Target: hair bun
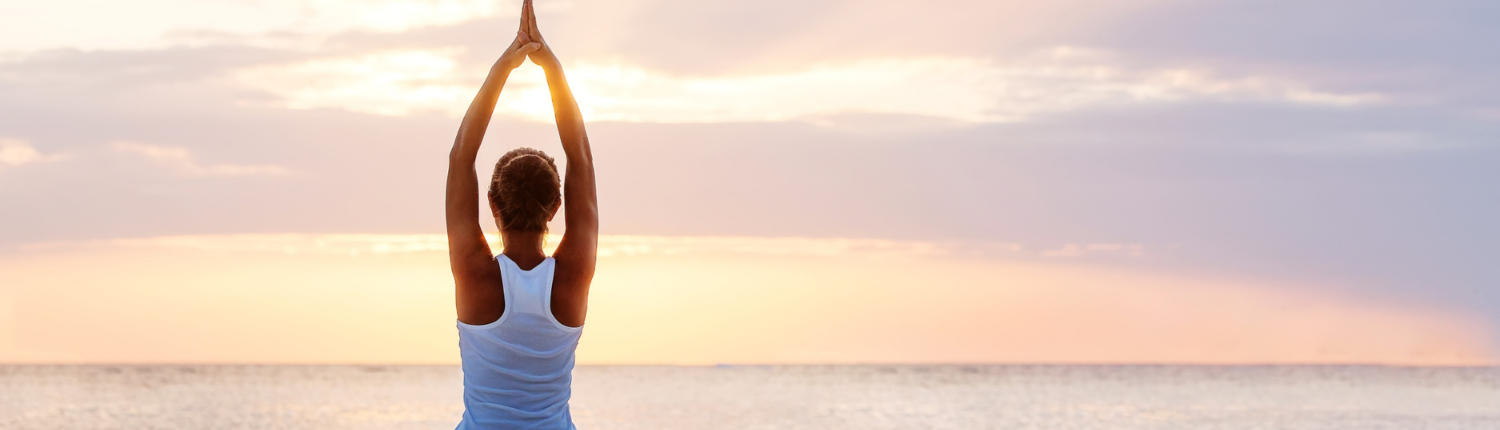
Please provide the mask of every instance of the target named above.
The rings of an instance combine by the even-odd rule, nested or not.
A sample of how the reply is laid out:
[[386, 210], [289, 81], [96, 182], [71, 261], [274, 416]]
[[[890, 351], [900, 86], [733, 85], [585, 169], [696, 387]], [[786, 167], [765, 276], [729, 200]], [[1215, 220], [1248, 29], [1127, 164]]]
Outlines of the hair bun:
[[552, 209], [561, 199], [560, 179], [554, 160], [541, 151], [530, 148], [518, 148], [507, 153], [498, 161], [492, 178], [488, 195], [493, 205], [498, 208], [501, 229], [506, 231], [529, 232], [545, 232]]

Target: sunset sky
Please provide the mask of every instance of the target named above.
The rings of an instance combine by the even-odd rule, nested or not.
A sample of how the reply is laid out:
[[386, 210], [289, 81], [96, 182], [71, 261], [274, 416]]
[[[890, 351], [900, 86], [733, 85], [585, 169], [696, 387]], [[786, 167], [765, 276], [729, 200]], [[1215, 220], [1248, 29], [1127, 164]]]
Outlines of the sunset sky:
[[[542, 30], [563, 61], [586, 118], [598, 166], [604, 245], [579, 360], [585, 363], [1287, 363], [1500, 364], [1500, 65], [1500, 7], [1491, 1], [1246, 0], [844, 1], [535, 0]], [[459, 120], [488, 68], [513, 36], [520, 0], [57, 0], [0, 2], [0, 362], [457, 363], [458, 357], [441, 209], [446, 156]], [[509, 81], [480, 159], [480, 172], [511, 146], [532, 146], [560, 155], [541, 71], [526, 64]]]

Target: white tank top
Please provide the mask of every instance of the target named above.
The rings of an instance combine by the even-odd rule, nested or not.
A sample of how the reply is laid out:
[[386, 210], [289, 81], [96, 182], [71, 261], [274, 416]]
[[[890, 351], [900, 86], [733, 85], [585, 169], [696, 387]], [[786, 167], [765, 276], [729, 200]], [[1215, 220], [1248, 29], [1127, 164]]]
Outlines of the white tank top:
[[582, 327], [568, 327], [557, 321], [549, 309], [556, 260], [548, 258], [530, 271], [524, 271], [502, 253], [496, 259], [501, 269], [505, 308], [501, 317], [493, 323], [478, 326], [457, 322], [463, 374], [465, 411], [458, 429], [546, 429], [571, 430], [575, 428], [571, 420], [568, 403], [571, 395], [571, 372]]

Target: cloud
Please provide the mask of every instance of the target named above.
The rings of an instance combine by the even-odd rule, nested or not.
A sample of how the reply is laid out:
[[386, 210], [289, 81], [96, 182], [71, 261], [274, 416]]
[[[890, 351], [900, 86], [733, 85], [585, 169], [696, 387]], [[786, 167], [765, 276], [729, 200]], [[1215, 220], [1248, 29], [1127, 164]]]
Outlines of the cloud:
[[1142, 244], [1098, 243], [1088, 244], [1068, 244], [1061, 247], [1040, 252], [1039, 256], [1050, 258], [1072, 258], [1096, 255], [1121, 255], [1131, 257], [1143, 257], [1147, 255], [1147, 247]]
[[[732, 0], [709, 2], [674, 0], [551, 0], [538, 2], [538, 10], [547, 26], [565, 45], [596, 53], [595, 47], [618, 52], [633, 45], [671, 48], [652, 53], [654, 57], [673, 56], [678, 63], [722, 63], [726, 58], [756, 59], [769, 50], [788, 51], [787, 40], [801, 40], [800, 46], [823, 50], [847, 46], [848, 41], [868, 41], [872, 47], [899, 44], [928, 51], [968, 44], [988, 49], [994, 40], [1015, 40], [1065, 29], [1087, 28], [1094, 22], [1165, 0], [1064, 0], [1016, 2], [984, 2], [969, 0], [939, 0], [917, 3], [895, 0], [844, 1]], [[148, 49], [234, 40], [243, 43], [279, 43], [305, 36], [319, 42], [343, 32], [399, 33], [489, 19], [512, 25], [520, 0], [143, 0], [127, 3], [93, 0], [11, 1], [0, 5], [0, 52], [66, 48], [93, 49]], [[912, 37], [905, 32], [921, 27], [926, 37]], [[944, 40], [944, 47], [931, 48], [930, 40]], [[766, 35], [768, 28], [779, 34]]]
[[968, 58], [887, 58], [817, 66], [793, 73], [719, 77], [687, 77], [666, 75], [632, 67], [584, 66], [573, 74], [580, 97], [586, 99], [591, 119], [639, 122], [732, 122], [793, 120], [843, 113], [887, 114], [927, 116], [974, 123], [1026, 121], [1045, 114], [1120, 105], [1208, 100], [1233, 102], [1254, 101], [1328, 105], [1356, 105], [1378, 101], [1379, 96], [1366, 94], [1334, 94], [1304, 89], [1299, 85], [1267, 78], [1219, 79], [1210, 72], [1191, 70], [1131, 70], [1101, 63], [1079, 63], [1056, 58], [1034, 58], [1008, 62]]
[[357, 112], [385, 115], [405, 115], [414, 111], [435, 110], [461, 114], [476, 87], [462, 79], [474, 73], [460, 74], [455, 57], [462, 49], [430, 49], [390, 51], [352, 57], [326, 58], [285, 65], [259, 66], [236, 71], [233, 75], [238, 81], [250, 87], [267, 91], [280, 97], [282, 106], [292, 109], [339, 108]]
[[[100, 49], [148, 49], [229, 41], [262, 45], [315, 45], [332, 34], [354, 31], [400, 32], [422, 27], [448, 25], [471, 20], [516, 14], [515, 2], [507, 0], [262, 0], [250, 2], [229, 0], [190, 1], [186, 0], [147, 0], [127, 3], [80, 0], [0, 3], [0, 51], [29, 51], [63, 48]], [[87, 14], [76, 13], [82, 9], [89, 10]]]
[[[587, 118], [597, 121], [688, 123], [786, 121], [849, 113], [912, 115], [975, 123], [1025, 121], [1044, 114], [1119, 105], [1194, 101], [1259, 102], [1338, 106], [1364, 105], [1382, 100], [1380, 95], [1364, 93], [1345, 94], [1317, 91], [1291, 81], [1262, 77], [1220, 78], [1211, 70], [1173, 69], [1133, 69], [1111, 65], [1109, 55], [1061, 46], [1039, 55], [1006, 62], [971, 58], [889, 58], [820, 65], [789, 73], [709, 77], [678, 76], [626, 65], [578, 64], [569, 68], [569, 78]], [[331, 108], [386, 115], [405, 115], [415, 111], [438, 110], [453, 116], [462, 115], [485, 68], [459, 66], [460, 48], [388, 51], [353, 57], [319, 59], [291, 64], [253, 67], [234, 73], [240, 83], [280, 96], [283, 106], [294, 109]], [[512, 73], [496, 112], [544, 122], [553, 118], [544, 77], [533, 67]]]
[[26, 140], [0, 138], [0, 166], [18, 166], [28, 164], [58, 161], [67, 158], [62, 154], [42, 154]]
[[199, 163], [186, 148], [161, 146], [132, 142], [112, 142], [111, 147], [118, 152], [138, 155], [158, 164], [169, 167], [179, 173], [195, 176], [239, 176], [262, 175], [276, 176], [291, 174], [290, 170], [284, 167], [275, 165], [244, 165], [222, 164], [204, 165]]

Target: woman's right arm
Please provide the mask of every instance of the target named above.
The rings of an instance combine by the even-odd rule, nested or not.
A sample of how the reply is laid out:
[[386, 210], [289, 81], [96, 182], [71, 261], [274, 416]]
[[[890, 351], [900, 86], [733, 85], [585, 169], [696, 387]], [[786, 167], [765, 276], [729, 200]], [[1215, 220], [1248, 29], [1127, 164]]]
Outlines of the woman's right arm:
[[[540, 48], [540, 44], [531, 42], [525, 31], [519, 31], [518, 36], [492, 68], [464, 117], [450, 154], [445, 206], [451, 270], [455, 279], [458, 320], [470, 324], [486, 324], [498, 319], [505, 306], [495, 307], [493, 303], [503, 303], [503, 293], [499, 288], [501, 275], [479, 223], [478, 180], [475, 164], [478, 151], [493, 113], [495, 103], [511, 71], [522, 63], [530, 53]], [[528, 28], [523, 18], [522, 29]]]
[[531, 54], [531, 59], [544, 70], [551, 95], [559, 137], [567, 160], [564, 181], [565, 233], [553, 255], [559, 266], [554, 283], [554, 316], [567, 326], [582, 326], [586, 316], [589, 289], [596, 269], [599, 226], [599, 217], [593, 159], [581, 112], [567, 81], [560, 62], [539, 32], [531, 0], [523, 2], [523, 22], [529, 23], [528, 34], [531, 40], [541, 43], [541, 48]]

